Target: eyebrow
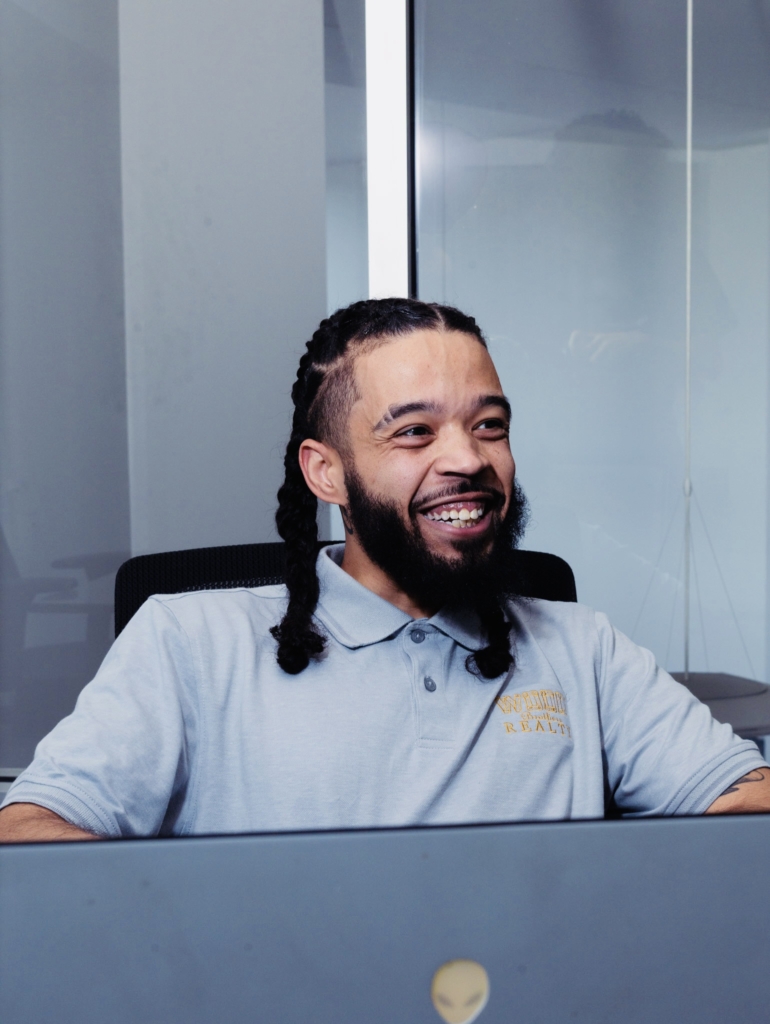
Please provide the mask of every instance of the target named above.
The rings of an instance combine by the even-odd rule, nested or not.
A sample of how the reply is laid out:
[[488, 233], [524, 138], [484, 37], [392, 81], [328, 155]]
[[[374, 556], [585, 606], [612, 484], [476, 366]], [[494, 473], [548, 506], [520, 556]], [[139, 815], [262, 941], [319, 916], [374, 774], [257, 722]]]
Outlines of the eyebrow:
[[504, 411], [508, 419], [511, 420], [512, 412], [510, 401], [504, 395], [494, 394], [489, 395], [480, 396], [476, 403], [474, 411], [478, 412], [483, 408], [490, 405], [499, 407]]
[[[443, 407], [437, 403], [429, 401], [415, 401], [401, 404], [389, 406], [385, 414], [373, 429], [375, 432], [391, 424], [404, 416], [419, 412], [440, 413]], [[497, 394], [478, 396], [473, 408], [472, 412], [477, 412], [490, 405], [502, 408], [509, 420], [511, 417], [511, 406], [509, 401], [505, 396]]]
[[386, 412], [380, 421], [374, 426], [374, 432], [389, 425], [401, 417], [417, 412], [425, 412], [436, 413], [440, 412], [442, 407], [438, 403], [427, 401], [414, 401], [412, 402], [389, 406]]

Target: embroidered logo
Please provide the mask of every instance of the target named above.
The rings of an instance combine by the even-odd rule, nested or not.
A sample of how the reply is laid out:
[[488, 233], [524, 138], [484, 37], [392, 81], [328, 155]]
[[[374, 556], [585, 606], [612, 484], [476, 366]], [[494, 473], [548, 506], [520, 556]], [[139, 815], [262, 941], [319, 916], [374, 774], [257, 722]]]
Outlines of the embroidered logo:
[[571, 730], [568, 720], [564, 694], [559, 691], [542, 689], [525, 691], [520, 693], [500, 695], [496, 702], [503, 715], [517, 714], [518, 721], [507, 720], [503, 723], [507, 734], [534, 733], [571, 737]]

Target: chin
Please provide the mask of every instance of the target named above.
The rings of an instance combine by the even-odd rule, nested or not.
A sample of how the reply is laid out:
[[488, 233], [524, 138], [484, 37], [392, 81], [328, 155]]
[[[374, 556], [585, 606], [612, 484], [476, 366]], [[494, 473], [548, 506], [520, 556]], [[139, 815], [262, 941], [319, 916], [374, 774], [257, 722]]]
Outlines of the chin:
[[468, 551], [472, 550], [478, 555], [485, 555], [493, 548], [495, 536], [494, 531], [489, 531], [486, 536], [478, 537], [449, 536], [441, 539], [426, 536], [420, 531], [422, 541], [426, 549], [434, 556], [448, 562], [456, 562], [462, 560]]

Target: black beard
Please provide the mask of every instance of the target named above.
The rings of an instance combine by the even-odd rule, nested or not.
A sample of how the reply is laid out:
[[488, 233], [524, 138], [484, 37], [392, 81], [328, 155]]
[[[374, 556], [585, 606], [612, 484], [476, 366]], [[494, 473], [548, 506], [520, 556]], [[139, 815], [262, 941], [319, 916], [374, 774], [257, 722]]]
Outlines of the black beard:
[[518, 483], [514, 483], [509, 507], [503, 517], [504, 495], [474, 481], [461, 482], [446, 497], [446, 501], [459, 500], [464, 493], [487, 493], [495, 535], [490, 546], [488, 537], [453, 540], [458, 556], [451, 560], [436, 555], [428, 548], [417, 523], [417, 510], [410, 508], [408, 526], [395, 504], [373, 496], [365, 488], [355, 469], [348, 467], [345, 478], [348, 500], [345, 517], [346, 526], [356, 533], [366, 554], [381, 569], [421, 608], [438, 609], [444, 606], [469, 607], [479, 612], [493, 604], [499, 605], [520, 593], [521, 581], [514, 550], [524, 532], [529, 516], [528, 503]]

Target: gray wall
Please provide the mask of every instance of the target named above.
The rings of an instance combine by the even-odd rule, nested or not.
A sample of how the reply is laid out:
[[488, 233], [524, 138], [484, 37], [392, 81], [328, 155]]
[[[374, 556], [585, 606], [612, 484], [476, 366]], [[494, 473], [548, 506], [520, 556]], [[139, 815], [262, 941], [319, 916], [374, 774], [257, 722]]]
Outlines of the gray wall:
[[273, 512], [290, 418], [289, 392], [303, 344], [325, 312], [324, 80], [322, 0], [227, 0], [122, 0], [120, 7], [122, 143], [132, 551], [138, 552], [273, 539]]
[[0, 433], [0, 766], [17, 767], [29, 760], [35, 741], [71, 709], [78, 692], [99, 664], [111, 636], [111, 574], [127, 555], [130, 543], [126, 420], [121, 221], [117, 3], [106, 0], [0, 0]]
[[30, 761], [35, 744], [73, 706], [80, 689], [92, 677], [111, 641], [113, 572], [130, 553], [270, 539], [290, 415], [290, 389], [304, 342], [325, 312], [324, 82], [322, 0], [39, 0], [0, 0], [0, 658], [0, 767], [20, 767]]

